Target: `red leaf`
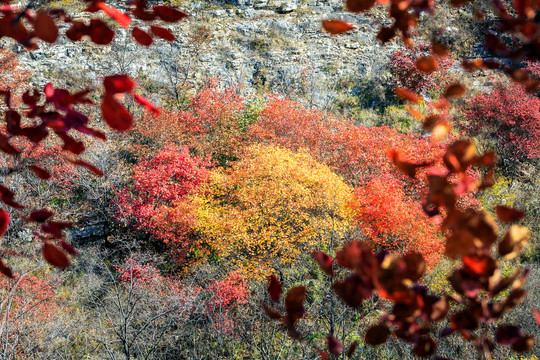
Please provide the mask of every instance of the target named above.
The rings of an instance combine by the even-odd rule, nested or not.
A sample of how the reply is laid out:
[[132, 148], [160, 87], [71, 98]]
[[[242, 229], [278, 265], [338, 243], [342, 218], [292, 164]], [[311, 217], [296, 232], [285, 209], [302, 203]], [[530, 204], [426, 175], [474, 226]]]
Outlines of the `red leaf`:
[[346, 0], [345, 6], [348, 11], [357, 13], [359, 12], [363, 12], [367, 11], [372, 8], [375, 4], [377, 0]]
[[62, 250], [56, 246], [48, 242], [43, 244], [42, 251], [45, 260], [50, 264], [55, 267], [61, 268], [63, 269], [69, 267], [70, 261], [66, 254]]
[[135, 83], [128, 75], [124, 74], [118, 74], [116, 75], [109, 76], [104, 79], [103, 84], [107, 93], [115, 94], [118, 93], [123, 93], [132, 91], [135, 87]]
[[132, 35], [135, 40], [140, 44], [144, 46], [150, 46], [153, 42], [153, 40], [151, 36], [144, 31], [137, 27], [136, 27], [132, 29]]
[[50, 179], [51, 178], [51, 174], [46, 170], [42, 168], [35, 165], [31, 165], [29, 168], [35, 175], [41, 179], [46, 180]]
[[312, 250], [311, 256], [319, 265], [324, 272], [330, 276], [333, 276], [332, 257], [331, 257], [323, 252], [314, 250], [313, 252]]
[[342, 352], [344, 347], [343, 346], [336, 337], [329, 335], [327, 335], [327, 347], [329, 352], [334, 355], [339, 356]]
[[102, 45], [107, 45], [111, 43], [113, 39], [115, 34], [113, 30], [102, 21], [98, 19], [92, 19], [89, 27], [88, 25], [86, 33], [83, 35], [89, 35], [91, 39], [95, 44]]
[[153, 25], [149, 27], [153, 35], [159, 38], [163, 39], [167, 41], [174, 41], [175, 37], [171, 30], [159, 26], [155, 26]]
[[45, 11], [41, 10], [37, 12], [34, 24], [34, 30], [37, 37], [46, 42], [51, 43], [55, 43], [58, 38], [58, 29], [56, 24], [49, 14]]
[[333, 35], [341, 34], [350, 31], [357, 28], [356, 27], [355, 25], [349, 22], [340, 20], [323, 20], [322, 23], [324, 30]]
[[78, 159], [74, 161], [69, 159], [67, 160], [77, 166], [81, 166], [86, 168], [95, 174], [95, 175], [100, 176], [100, 177], [104, 175], [103, 171], [98, 168], [94, 165], [82, 160]]
[[147, 6], [146, 2], [142, 1], [135, 1], [134, 3], [135, 7], [136, 8], [132, 10], [133, 15], [137, 18], [144, 21], [152, 21], [156, 19], [156, 15], [153, 13], [147, 11]]
[[395, 91], [396, 96], [404, 100], [409, 101], [414, 103], [418, 103], [422, 101], [422, 98], [411, 91], [407, 89], [403, 88], [396, 88]]
[[162, 20], [166, 22], [170, 22], [172, 23], [177, 22], [180, 20], [189, 16], [187, 13], [178, 10], [168, 6], [161, 5], [159, 6], [154, 6], [153, 9], [154, 13]]
[[40, 209], [42, 210], [36, 210], [32, 212], [31, 213], [29, 219], [31, 221], [42, 223], [46, 221], [52, 216], [53, 216], [53, 212], [50, 211], [45, 209]]
[[433, 72], [439, 68], [438, 62], [431, 56], [423, 56], [416, 60], [415, 64], [418, 69], [424, 72], [429, 73]]
[[303, 303], [306, 295], [306, 288], [303, 286], [297, 286], [290, 289], [287, 293], [285, 299], [285, 309], [287, 314], [286, 321], [288, 326], [293, 326], [297, 320], [301, 318], [304, 314], [305, 310]]
[[160, 111], [157, 107], [156, 107], [147, 99], [139, 95], [135, 94], [132, 95], [136, 102], [143, 106], [156, 115], [159, 115]]
[[113, 96], [109, 94], [105, 94], [101, 106], [102, 114], [103, 118], [107, 123], [111, 127], [116, 130], [123, 131], [127, 130], [131, 127], [133, 123], [133, 119], [130, 113], [120, 104], [115, 100]]
[[4, 209], [0, 209], [0, 236], [3, 236], [6, 232], [8, 228], [10, 221], [10, 216], [8, 212]]
[[65, 133], [61, 132], [56, 132], [57, 136], [61, 139], [63, 140], [64, 144], [62, 148], [64, 150], [69, 151], [74, 154], [77, 155], [81, 154], [85, 150], [85, 146], [83, 142], [78, 140], [76, 140]]
[[130, 25], [131, 21], [131, 18], [126, 14], [113, 7], [110, 6], [103, 2], [98, 2], [94, 5], [103, 11], [108, 15], [115, 20], [122, 26], [126, 28]]
[[10, 278], [12, 278], [14, 277], [12, 272], [10, 268], [6, 265], [2, 259], [0, 259], [0, 272], [6, 276]]
[[60, 243], [61, 247], [69, 254], [73, 256], [78, 256], [79, 254], [77, 250], [70, 244], [63, 240], [61, 240]]
[[269, 279], [268, 290], [269, 295], [271, 300], [275, 303], [279, 298], [282, 293], [282, 285], [279, 281], [275, 275], [271, 275]]

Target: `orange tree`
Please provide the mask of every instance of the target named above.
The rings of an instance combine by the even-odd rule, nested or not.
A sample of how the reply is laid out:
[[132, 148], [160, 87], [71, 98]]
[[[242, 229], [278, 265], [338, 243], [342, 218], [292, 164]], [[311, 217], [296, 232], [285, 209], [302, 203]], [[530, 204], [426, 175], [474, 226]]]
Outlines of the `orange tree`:
[[345, 206], [350, 199], [352, 189], [326, 166], [317, 162], [305, 151], [294, 152], [275, 146], [253, 145], [247, 149], [244, 157], [228, 170], [218, 169], [212, 172], [208, 185], [195, 200], [198, 204], [196, 229], [201, 236], [201, 241], [207, 245], [211, 254], [229, 261], [243, 270], [246, 275], [252, 278], [259, 278], [267, 273], [272, 266], [285, 265], [300, 259], [300, 254], [320, 246], [321, 240], [325, 238], [333, 231], [339, 235], [350, 229], [351, 217]]

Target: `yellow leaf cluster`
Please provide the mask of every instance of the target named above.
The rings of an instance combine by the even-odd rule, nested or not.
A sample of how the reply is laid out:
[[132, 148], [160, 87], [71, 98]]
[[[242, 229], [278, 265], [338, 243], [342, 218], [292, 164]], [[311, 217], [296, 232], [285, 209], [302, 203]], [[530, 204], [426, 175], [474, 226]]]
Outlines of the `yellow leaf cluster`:
[[326, 166], [316, 161], [305, 151], [294, 152], [275, 146], [253, 145], [246, 152], [243, 158], [228, 170], [217, 170], [212, 173], [207, 187], [198, 198], [197, 227], [202, 242], [214, 253], [243, 270], [245, 274], [253, 278], [264, 276], [275, 266], [290, 264], [312, 249], [321, 246], [320, 241], [328, 242], [331, 231], [338, 238], [350, 228], [352, 216], [345, 206], [351, 198], [352, 190], [343, 180]]

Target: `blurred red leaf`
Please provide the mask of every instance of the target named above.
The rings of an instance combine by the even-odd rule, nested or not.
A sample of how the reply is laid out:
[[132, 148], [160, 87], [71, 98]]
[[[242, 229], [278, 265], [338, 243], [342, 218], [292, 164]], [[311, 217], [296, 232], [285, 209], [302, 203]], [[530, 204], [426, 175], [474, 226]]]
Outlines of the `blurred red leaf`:
[[155, 26], [153, 25], [149, 27], [153, 35], [159, 38], [163, 39], [167, 41], [174, 41], [175, 37], [171, 30], [159, 26]]
[[120, 93], [128, 92], [132, 91], [135, 87], [135, 83], [128, 75], [124, 74], [118, 74], [116, 75], [108, 76], [104, 79], [103, 84], [107, 93], [113, 94]]
[[540, 325], [540, 311], [538, 309], [534, 308], [532, 308], [532, 312], [535, 320], [538, 325]]
[[268, 290], [269, 296], [272, 301], [275, 302], [278, 300], [282, 293], [282, 285], [279, 281], [275, 275], [271, 275], [269, 279]]
[[78, 256], [79, 254], [77, 250], [70, 244], [63, 240], [60, 240], [60, 244], [63, 250], [67, 252], [69, 254], [73, 256]]
[[339, 340], [335, 337], [330, 335], [327, 335], [327, 346], [328, 350], [332, 355], [339, 356], [342, 352], [344, 347], [343, 346]]
[[349, 347], [347, 351], [347, 357], [351, 358], [354, 354], [354, 353], [358, 347], [359, 343], [358, 341], [353, 341], [349, 346]]
[[37, 37], [46, 42], [51, 43], [55, 43], [58, 38], [58, 29], [56, 24], [49, 14], [43, 10], [39, 10], [36, 15], [34, 25], [34, 30]]
[[189, 16], [187, 13], [178, 10], [168, 6], [160, 5], [158, 6], [154, 6], [153, 9], [154, 13], [162, 20], [166, 22], [170, 22], [173, 23], [183, 19]]
[[0, 272], [6, 276], [10, 278], [12, 278], [14, 277], [12, 272], [11, 270], [5, 263], [1, 258], [0, 260]]
[[149, 46], [153, 43], [153, 39], [149, 34], [137, 27], [132, 28], [132, 35], [135, 40], [140, 44], [144, 46]]
[[45, 259], [48, 263], [55, 267], [62, 268], [66, 268], [70, 266], [70, 261], [66, 254], [62, 250], [56, 246], [50, 243], [46, 242], [42, 248], [42, 252]]
[[4, 209], [0, 209], [0, 236], [3, 236], [6, 232], [8, 228], [10, 221], [10, 216], [8, 212]]
[[159, 116], [160, 110], [147, 99], [141, 96], [136, 94], [132, 94], [133, 97], [136, 102], [143, 106], [148, 110], [152, 112], [154, 114]]
[[311, 252], [311, 256], [318, 264], [323, 271], [330, 276], [333, 276], [332, 257], [331, 257], [323, 252], [315, 250]]
[[266, 303], [262, 302], [261, 303], [261, 304], [267, 316], [274, 320], [278, 320], [282, 317], [280, 313], [270, 308]]
[[46, 170], [42, 168], [35, 165], [32, 165], [28, 168], [39, 178], [45, 180], [47, 180], [51, 178], [51, 174]]
[[101, 109], [103, 118], [107, 123], [110, 127], [116, 130], [123, 131], [127, 130], [131, 127], [133, 123], [133, 119], [131, 114], [127, 110], [124, 106], [117, 102], [114, 97], [110, 94], [105, 94], [101, 105]]
[[36, 210], [31, 212], [29, 219], [31, 221], [42, 223], [46, 221], [51, 217], [53, 216], [53, 212], [49, 210], [45, 209], [39, 209], [41, 210]]
[[285, 299], [285, 309], [287, 314], [286, 319], [287, 325], [292, 326], [296, 323], [295, 322], [303, 316], [305, 311], [303, 303], [306, 295], [306, 288], [303, 286], [297, 286], [290, 289], [287, 293]]
[[72, 160], [68, 159], [68, 161], [77, 166], [81, 166], [86, 168], [90, 171], [96, 175], [101, 177], [102, 176], [104, 175], [103, 171], [98, 168], [94, 165], [85, 161], [81, 160], [82, 159]]
[[102, 45], [107, 45], [111, 43], [114, 37], [115, 33], [107, 24], [102, 21], [98, 19], [92, 19], [89, 26], [85, 28], [81, 35], [89, 35], [91, 39], [95, 44]]
[[449, 54], [449, 52], [448, 48], [444, 45], [434, 41], [432, 43], [432, 50], [434, 54], [440, 57], [444, 58], [448, 56]]

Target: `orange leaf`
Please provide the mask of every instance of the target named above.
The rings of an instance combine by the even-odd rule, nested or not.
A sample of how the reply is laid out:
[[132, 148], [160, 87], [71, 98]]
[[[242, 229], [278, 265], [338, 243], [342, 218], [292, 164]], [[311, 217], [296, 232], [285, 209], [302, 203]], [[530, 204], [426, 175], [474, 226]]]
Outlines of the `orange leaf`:
[[440, 57], [444, 58], [448, 56], [449, 54], [449, 52], [448, 48], [444, 45], [434, 41], [432, 43], [432, 50], [434, 54]]
[[445, 97], [459, 97], [463, 96], [466, 92], [466, 88], [461, 84], [460, 83], [457, 83], [449, 85], [444, 94]]
[[402, 99], [408, 101], [415, 103], [419, 103], [422, 99], [422, 98], [411, 91], [407, 89], [403, 88], [396, 88], [395, 91], [396, 96], [397, 96]]
[[438, 62], [431, 56], [423, 56], [416, 60], [415, 64], [418, 69], [424, 72], [429, 73], [433, 72], [439, 68]]
[[324, 30], [333, 35], [335, 35], [347, 32], [357, 28], [356, 27], [355, 25], [349, 22], [340, 20], [323, 20], [322, 23]]

